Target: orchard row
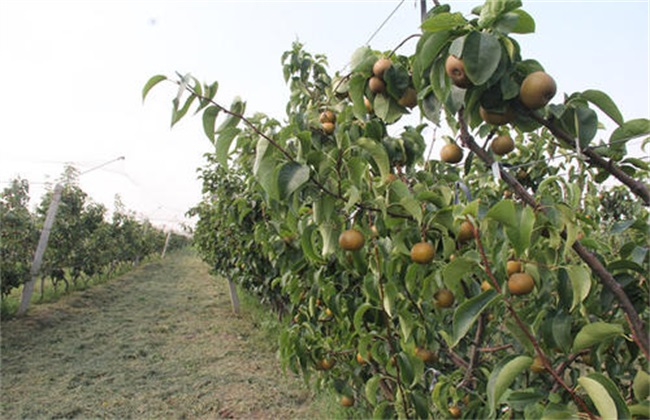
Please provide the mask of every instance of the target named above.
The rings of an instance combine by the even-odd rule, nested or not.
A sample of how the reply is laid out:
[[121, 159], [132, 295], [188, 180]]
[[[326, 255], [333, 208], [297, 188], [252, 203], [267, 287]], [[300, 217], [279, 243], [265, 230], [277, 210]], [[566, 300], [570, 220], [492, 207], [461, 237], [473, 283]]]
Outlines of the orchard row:
[[[50, 279], [55, 287], [62, 282], [67, 290], [71, 283], [76, 286], [79, 281], [87, 282], [99, 276], [107, 277], [127, 266], [133, 266], [151, 254], [160, 254], [165, 244], [166, 234], [146, 221], [141, 222], [116, 199], [116, 207], [111, 219], [107, 218], [107, 210], [103, 205], [93, 202], [83, 190], [76, 184], [74, 168], [67, 168], [60, 201], [39, 275], [42, 280]], [[14, 288], [19, 288], [30, 279], [30, 272], [40, 234], [52, 199], [52, 190], [46, 193], [33, 213], [29, 208], [29, 183], [23, 179], [14, 179], [9, 187], [4, 189], [0, 203], [0, 273], [1, 289], [3, 300]], [[188, 238], [172, 233], [167, 248], [172, 249], [187, 245]]]

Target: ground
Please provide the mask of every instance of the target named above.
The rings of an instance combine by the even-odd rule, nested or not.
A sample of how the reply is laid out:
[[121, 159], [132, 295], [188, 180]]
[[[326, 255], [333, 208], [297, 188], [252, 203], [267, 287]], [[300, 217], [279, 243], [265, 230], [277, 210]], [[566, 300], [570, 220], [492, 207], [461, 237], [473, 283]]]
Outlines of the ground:
[[56, 303], [33, 306], [27, 316], [2, 322], [0, 418], [91, 418], [102, 417], [125, 418], [267, 418], [277, 419], [318, 417], [318, 410], [301, 380], [288, 373], [283, 373], [276, 356], [274, 339], [259, 325], [265, 321], [253, 312], [245, 310], [238, 316], [232, 314], [226, 281], [209, 276], [207, 267], [192, 252], [184, 251], [145, 265], [115, 280], [68, 296]]

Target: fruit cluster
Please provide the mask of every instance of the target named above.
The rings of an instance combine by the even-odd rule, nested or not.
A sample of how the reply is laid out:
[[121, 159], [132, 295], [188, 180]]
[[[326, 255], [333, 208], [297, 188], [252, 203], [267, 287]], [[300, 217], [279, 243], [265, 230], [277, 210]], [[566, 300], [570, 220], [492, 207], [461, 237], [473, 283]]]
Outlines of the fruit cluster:
[[[525, 109], [536, 110], [546, 106], [555, 95], [557, 91], [557, 87], [553, 77], [542, 71], [535, 71], [526, 76], [520, 86], [517, 105], [522, 105]], [[461, 89], [470, 89], [473, 85], [467, 74], [463, 60], [450, 53], [445, 62], [445, 72], [454, 86]], [[502, 126], [514, 122], [517, 117], [515, 110], [514, 103], [506, 103], [502, 110], [489, 110], [479, 104], [479, 114], [482, 120], [489, 125]], [[515, 142], [508, 133], [504, 132], [494, 139], [491, 144], [491, 150], [495, 155], [503, 156], [515, 150]], [[442, 147], [440, 154], [441, 160], [448, 163], [458, 163], [462, 160], [463, 154], [462, 149], [453, 142]]]

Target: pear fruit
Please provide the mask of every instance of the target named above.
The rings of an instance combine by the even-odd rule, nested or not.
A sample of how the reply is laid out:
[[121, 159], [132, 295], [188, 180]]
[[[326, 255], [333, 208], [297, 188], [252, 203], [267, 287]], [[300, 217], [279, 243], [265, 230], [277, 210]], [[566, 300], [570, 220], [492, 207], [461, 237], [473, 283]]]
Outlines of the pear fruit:
[[441, 160], [447, 163], [457, 163], [461, 161], [463, 156], [463, 152], [461, 148], [457, 144], [453, 143], [449, 143], [442, 147], [440, 152], [440, 156]]
[[472, 84], [467, 76], [464, 65], [463, 60], [451, 54], [447, 59], [445, 63], [445, 70], [454, 85], [460, 88], [469, 88]]
[[380, 78], [383, 78], [384, 72], [389, 69], [392, 65], [392, 61], [390, 59], [386, 58], [379, 58], [381, 59], [377, 60], [373, 66], [372, 71], [374, 75]]
[[487, 110], [481, 106], [479, 109], [479, 113], [484, 122], [489, 124], [498, 126], [507, 124], [512, 122], [515, 118], [515, 114], [512, 108], [508, 107], [504, 113], [491, 112]]
[[510, 135], [499, 135], [492, 141], [491, 146], [492, 151], [497, 155], [502, 156], [514, 150], [515, 146], [514, 141]]
[[519, 98], [523, 105], [530, 109], [535, 110], [546, 106], [550, 100], [554, 97], [557, 91], [557, 87], [553, 77], [542, 71], [537, 71], [528, 75], [521, 84]]

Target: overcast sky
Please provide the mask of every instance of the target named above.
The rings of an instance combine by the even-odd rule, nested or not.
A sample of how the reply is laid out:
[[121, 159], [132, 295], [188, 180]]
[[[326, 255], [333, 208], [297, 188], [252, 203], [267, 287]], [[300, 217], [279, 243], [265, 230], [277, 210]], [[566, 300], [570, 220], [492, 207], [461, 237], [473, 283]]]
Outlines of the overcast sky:
[[[237, 94], [248, 102], [247, 112], [262, 111], [282, 120], [288, 92], [283, 79], [279, 57], [298, 38], [310, 52], [327, 54], [332, 74], [346, 66], [353, 51], [364, 44], [400, 1], [312, 2], [184, 1], [0, 0], [0, 78], [3, 84], [0, 96], [0, 188], [17, 175], [29, 179], [35, 206], [47, 183], [57, 180], [67, 161], [84, 171], [122, 156], [126, 157], [80, 177], [81, 187], [95, 200], [110, 208], [117, 193], [128, 208], [164, 227], [183, 221], [185, 211], [200, 200], [200, 183], [196, 178], [196, 168], [203, 165], [203, 154], [212, 150], [202, 132], [200, 117], [186, 118], [170, 131], [171, 100], [176, 92], [172, 87], [154, 89], [142, 105], [141, 88], [152, 74], [191, 73], [200, 80], [221, 83], [217, 99], [227, 105]], [[525, 58], [537, 58], [558, 83], [559, 95], [592, 88], [605, 91], [616, 101], [626, 119], [649, 117], [649, 2], [645, 1], [524, 2], [524, 8], [536, 19], [537, 33], [517, 36]], [[414, 0], [406, 0], [371, 42], [372, 49], [391, 50], [405, 37], [418, 31], [419, 9]], [[455, 2], [451, 8], [466, 13], [479, 2]], [[407, 44], [399, 53], [409, 54], [416, 44]]]

